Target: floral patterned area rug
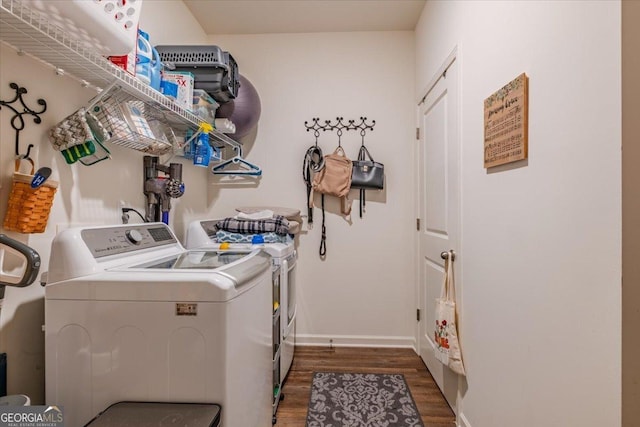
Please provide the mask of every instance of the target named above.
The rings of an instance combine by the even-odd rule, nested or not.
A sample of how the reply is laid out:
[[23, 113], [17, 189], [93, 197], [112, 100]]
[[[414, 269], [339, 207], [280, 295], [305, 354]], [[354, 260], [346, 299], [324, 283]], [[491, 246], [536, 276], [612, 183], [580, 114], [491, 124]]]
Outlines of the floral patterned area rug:
[[313, 378], [312, 387], [306, 422], [306, 427], [363, 427], [424, 426], [403, 375], [399, 374], [336, 373], [327, 372], [316, 372]]

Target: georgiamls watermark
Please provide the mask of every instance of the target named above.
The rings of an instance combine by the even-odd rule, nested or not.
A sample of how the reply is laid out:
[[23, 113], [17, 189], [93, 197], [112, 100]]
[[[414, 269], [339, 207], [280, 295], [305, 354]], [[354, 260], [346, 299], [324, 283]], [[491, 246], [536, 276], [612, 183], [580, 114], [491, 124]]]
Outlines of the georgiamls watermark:
[[49, 406], [44, 405], [40, 406], [0, 406], [0, 427], [64, 427], [64, 420], [63, 407], [57, 406]]

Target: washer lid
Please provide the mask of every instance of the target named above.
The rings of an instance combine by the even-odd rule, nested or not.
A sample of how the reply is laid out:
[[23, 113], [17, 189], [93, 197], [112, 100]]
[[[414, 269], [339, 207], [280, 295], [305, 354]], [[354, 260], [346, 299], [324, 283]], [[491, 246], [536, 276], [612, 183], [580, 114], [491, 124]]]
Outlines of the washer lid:
[[[223, 251], [207, 249], [191, 250], [171, 255], [123, 268], [116, 268], [110, 271], [122, 271], [153, 274], [160, 274], [170, 278], [178, 274], [202, 274], [209, 275], [214, 272], [231, 280], [237, 287], [255, 278], [270, 268], [271, 264], [270, 256], [258, 249], [249, 252], [245, 251]], [[185, 278], [181, 281], [189, 280]]]
[[140, 260], [131, 267], [120, 266], [95, 274], [49, 284], [45, 288], [45, 300], [124, 301], [205, 302], [223, 302], [230, 301], [260, 284], [270, 282], [271, 266], [271, 257], [259, 250], [230, 256], [209, 250], [195, 250], [165, 255], [154, 260]]
[[240, 260], [248, 255], [248, 252], [244, 252], [224, 251], [224, 252], [209, 250], [193, 250], [176, 255], [154, 260], [129, 267], [133, 269], [166, 269], [177, 270], [200, 269], [216, 269]]

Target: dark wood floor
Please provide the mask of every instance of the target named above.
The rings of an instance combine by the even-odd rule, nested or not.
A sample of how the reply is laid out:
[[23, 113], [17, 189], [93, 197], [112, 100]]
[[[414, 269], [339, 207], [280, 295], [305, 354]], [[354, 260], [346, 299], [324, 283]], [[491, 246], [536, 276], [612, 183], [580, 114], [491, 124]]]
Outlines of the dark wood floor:
[[278, 409], [276, 427], [305, 427], [307, 408], [309, 399], [313, 372], [318, 371], [368, 373], [385, 373], [404, 374], [423, 421], [426, 427], [455, 427], [455, 416], [443, 397], [433, 379], [420, 358], [410, 349], [370, 348], [358, 348], [296, 347], [294, 361], [283, 389], [285, 396]]

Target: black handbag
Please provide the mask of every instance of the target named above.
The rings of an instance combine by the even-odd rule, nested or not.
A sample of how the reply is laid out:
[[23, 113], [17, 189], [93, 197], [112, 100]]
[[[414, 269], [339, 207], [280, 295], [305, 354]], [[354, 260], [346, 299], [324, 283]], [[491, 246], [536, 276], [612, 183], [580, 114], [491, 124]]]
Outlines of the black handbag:
[[364, 145], [362, 145], [359, 152], [358, 159], [353, 161], [351, 188], [368, 189], [384, 189], [384, 164], [374, 161], [367, 149]]
[[358, 155], [358, 159], [353, 161], [351, 188], [360, 189], [360, 217], [362, 218], [363, 211], [365, 206], [365, 190], [370, 189], [375, 189], [380, 190], [384, 188], [384, 164], [374, 161], [367, 148], [362, 144]]

